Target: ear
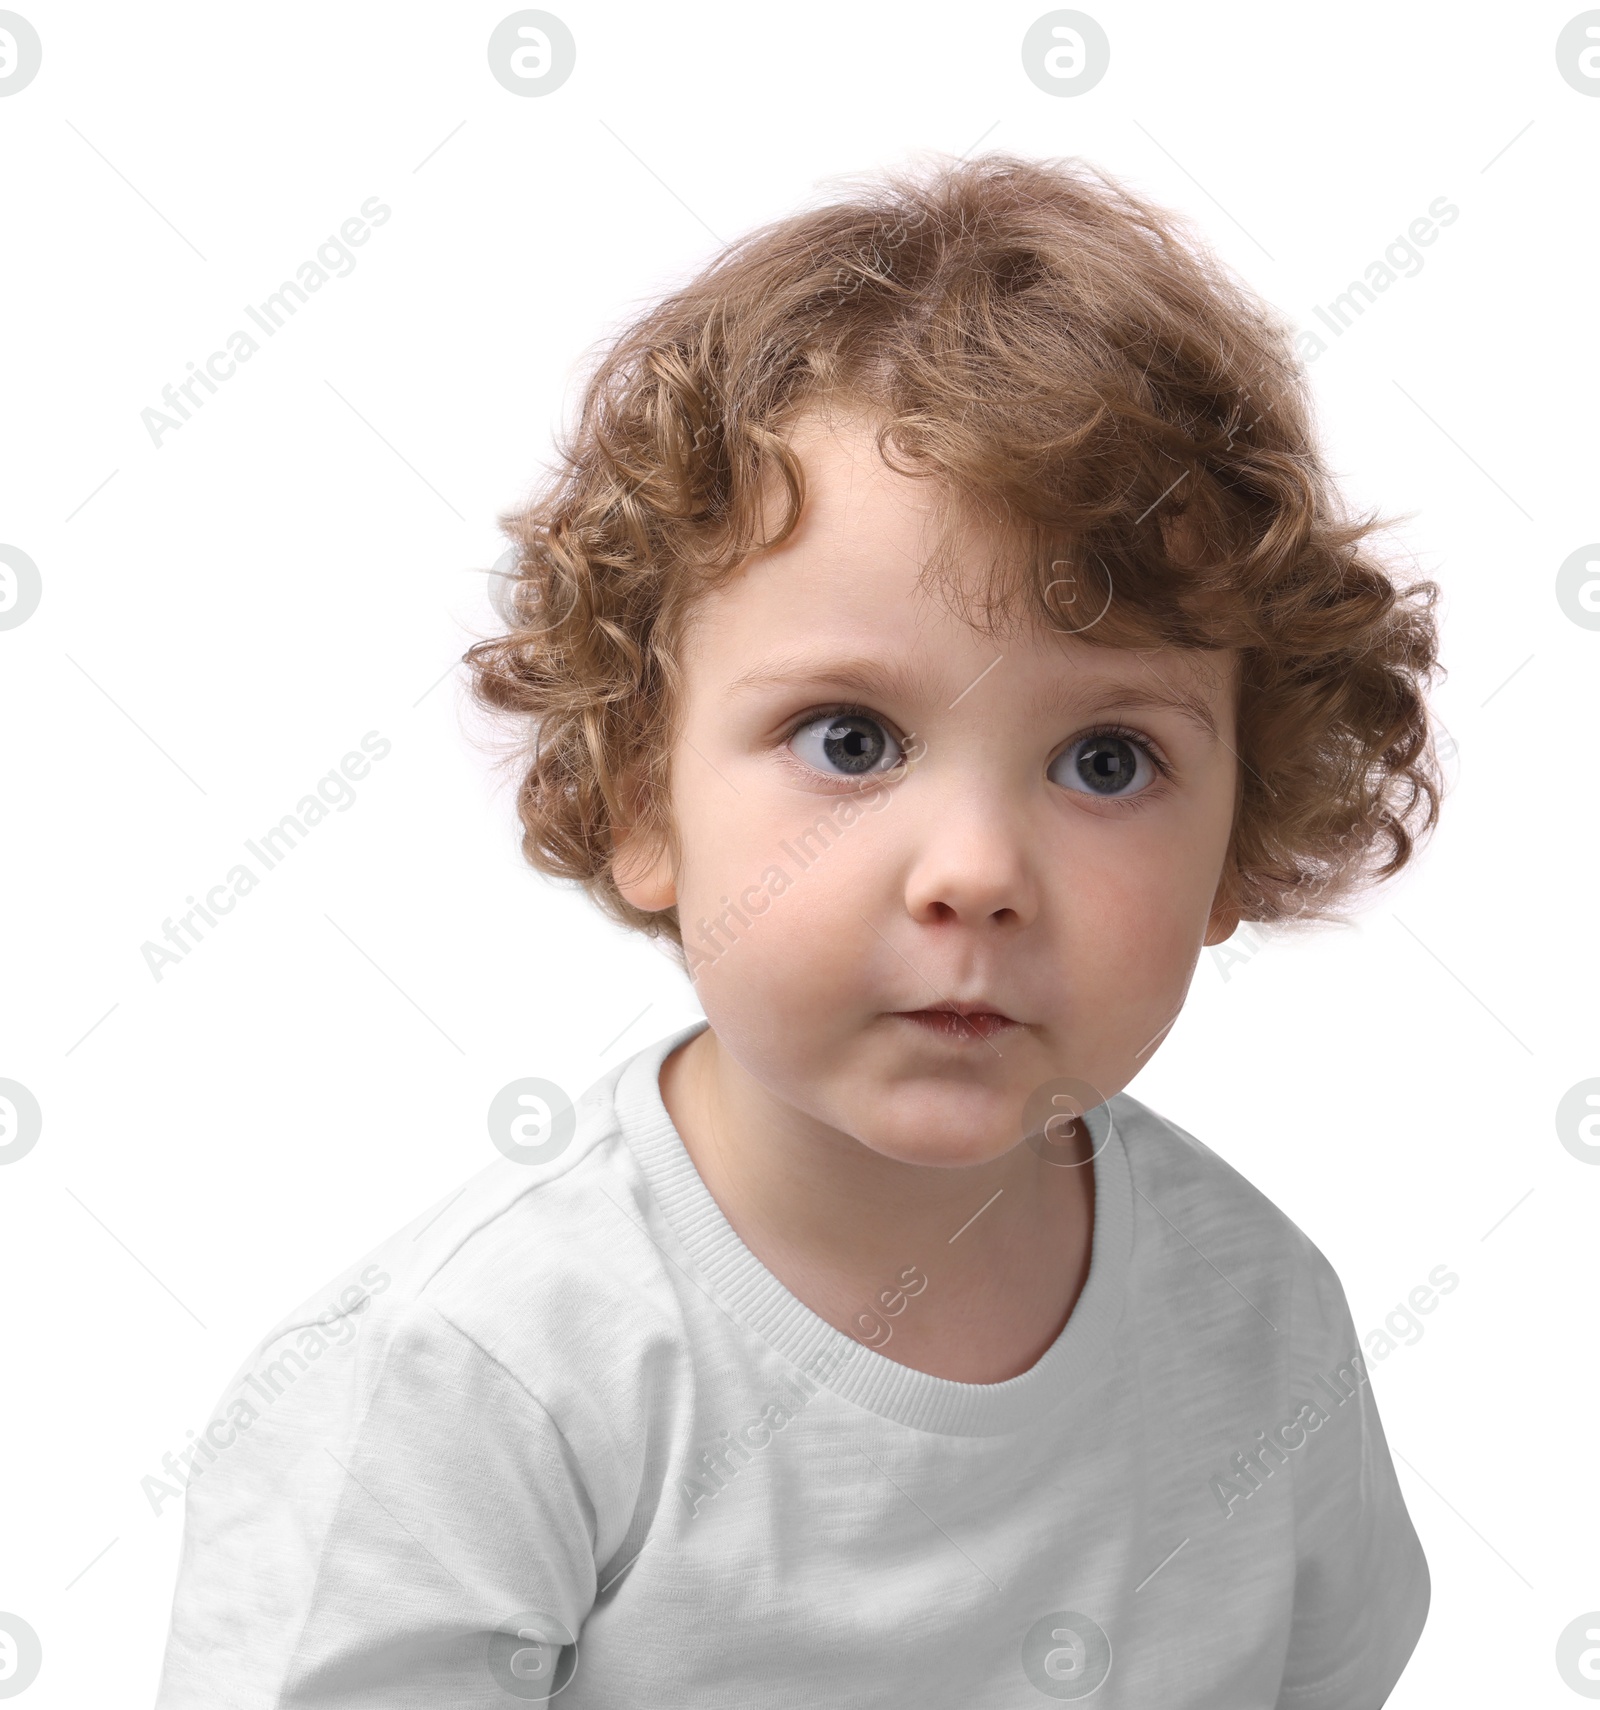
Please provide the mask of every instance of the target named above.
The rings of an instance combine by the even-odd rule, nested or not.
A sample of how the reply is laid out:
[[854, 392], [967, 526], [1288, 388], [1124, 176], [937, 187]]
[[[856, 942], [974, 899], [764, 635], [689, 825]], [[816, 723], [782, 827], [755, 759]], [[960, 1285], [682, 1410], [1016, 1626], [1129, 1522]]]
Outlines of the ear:
[[623, 900], [646, 915], [655, 915], [677, 903], [677, 880], [669, 837], [658, 828], [658, 817], [650, 813], [644, 764], [636, 755], [621, 771], [614, 798], [609, 803], [612, 820], [612, 855], [609, 873]]
[[673, 906], [677, 900], [676, 884], [664, 838], [648, 835], [641, 829], [630, 829], [615, 839], [611, 867], [613, 880], [624, 899], [641, 912], [659, 912]]
[[1229, 877], [1225, 875], [1217, 890], [1209, 916], [1203, 946], [1210, 946], [1222, 943], [1232, 936], [1241, 923], [1241, 911], [1234, 901]]
[[1160, 519], [1161, 532], [1169, 557], [1179, 566], [1186, 569], [1199, 567], [1203, 561], [1204, 538], [1201, 528], [1194, 515], [1187, 508], [1166, 513]]

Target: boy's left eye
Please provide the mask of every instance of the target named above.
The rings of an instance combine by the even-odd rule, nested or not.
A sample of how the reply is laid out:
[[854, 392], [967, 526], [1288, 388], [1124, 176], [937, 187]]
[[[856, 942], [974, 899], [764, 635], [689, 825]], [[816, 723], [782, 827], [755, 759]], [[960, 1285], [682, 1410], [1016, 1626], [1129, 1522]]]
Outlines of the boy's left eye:
[[895, 767], [903, 757], [898, 742], [873, 715], [849, 710], [820, 715], [797, 728], [788, 744], [805, 763], [821, 773], [839, 776], [859, 776]]
[[1047, 773], [1054, 782], [1074, 792], [1123, 800], [1146, 792], [1166, 771], [1143, 740], [1116, 730], [1104, 730], [1079, 739], [1053, 761]]

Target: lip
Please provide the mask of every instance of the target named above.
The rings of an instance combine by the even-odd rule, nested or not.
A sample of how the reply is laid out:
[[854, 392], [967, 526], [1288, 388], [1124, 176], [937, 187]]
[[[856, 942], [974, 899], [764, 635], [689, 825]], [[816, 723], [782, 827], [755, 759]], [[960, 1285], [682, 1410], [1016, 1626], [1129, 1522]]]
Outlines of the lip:
[[909, 1022], [928, 1034], [957, 1043], [977, 1043], [1023, 1025], [1008, 1015], [984, 1003], [948, 1001], [919, 1010], [891, 1012], [896, 1018]]

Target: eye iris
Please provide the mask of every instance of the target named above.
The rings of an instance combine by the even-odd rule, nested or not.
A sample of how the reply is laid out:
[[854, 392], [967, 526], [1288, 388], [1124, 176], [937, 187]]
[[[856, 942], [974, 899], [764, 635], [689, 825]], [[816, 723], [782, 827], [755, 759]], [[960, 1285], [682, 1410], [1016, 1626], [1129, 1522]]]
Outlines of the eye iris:
[[1077, 764], [1079, 775], [1090, 788], [1099, 793], [1112, 794], [1133, 781], [1137, 774], [1137, 755], [1131, 745], [1124, 739], [1112, 736], [1093, 738], [1082, 747]]
[[823, 748], [831, 764], [849, 772], [858, 773], [870, 770], [882, 756], [886, 746], [881, 732], [870, 721], [854, 716], [844, 716], [831, 723], [823, 737]]

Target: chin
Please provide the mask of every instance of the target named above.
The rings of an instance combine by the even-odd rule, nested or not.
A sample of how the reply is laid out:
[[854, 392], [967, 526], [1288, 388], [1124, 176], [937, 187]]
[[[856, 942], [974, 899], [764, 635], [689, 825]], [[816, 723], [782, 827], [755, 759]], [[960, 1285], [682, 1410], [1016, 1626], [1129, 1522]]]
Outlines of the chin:
[[908, 1165], [926, 1165], [954, 1171], [967, 1165], [984, 1165], [1008, 1152], [1022, 1140], [1021, 1121], [1010, 1100], [990, 1093], [975, 1099], [942, 1087], [925, 1098], [910, 1098], [903, 1093], [903, 1101], [892, 1101], [891, 1108], [863, 1113], [863, 1121], [849, 1125], [857, 1140], [877, 1153]]
[[905, 1164], [941, 1168], [961, 1168], [984, 1164], [1004, 1155], [1022, 1141], [1020, 1133], [950, 1125], [947, 1118], [943, 1124], [908, 1125], [898, 1122], [883, 1127], [865, 1126], [854, 1131], [859, 1142], [881, 1155]]

